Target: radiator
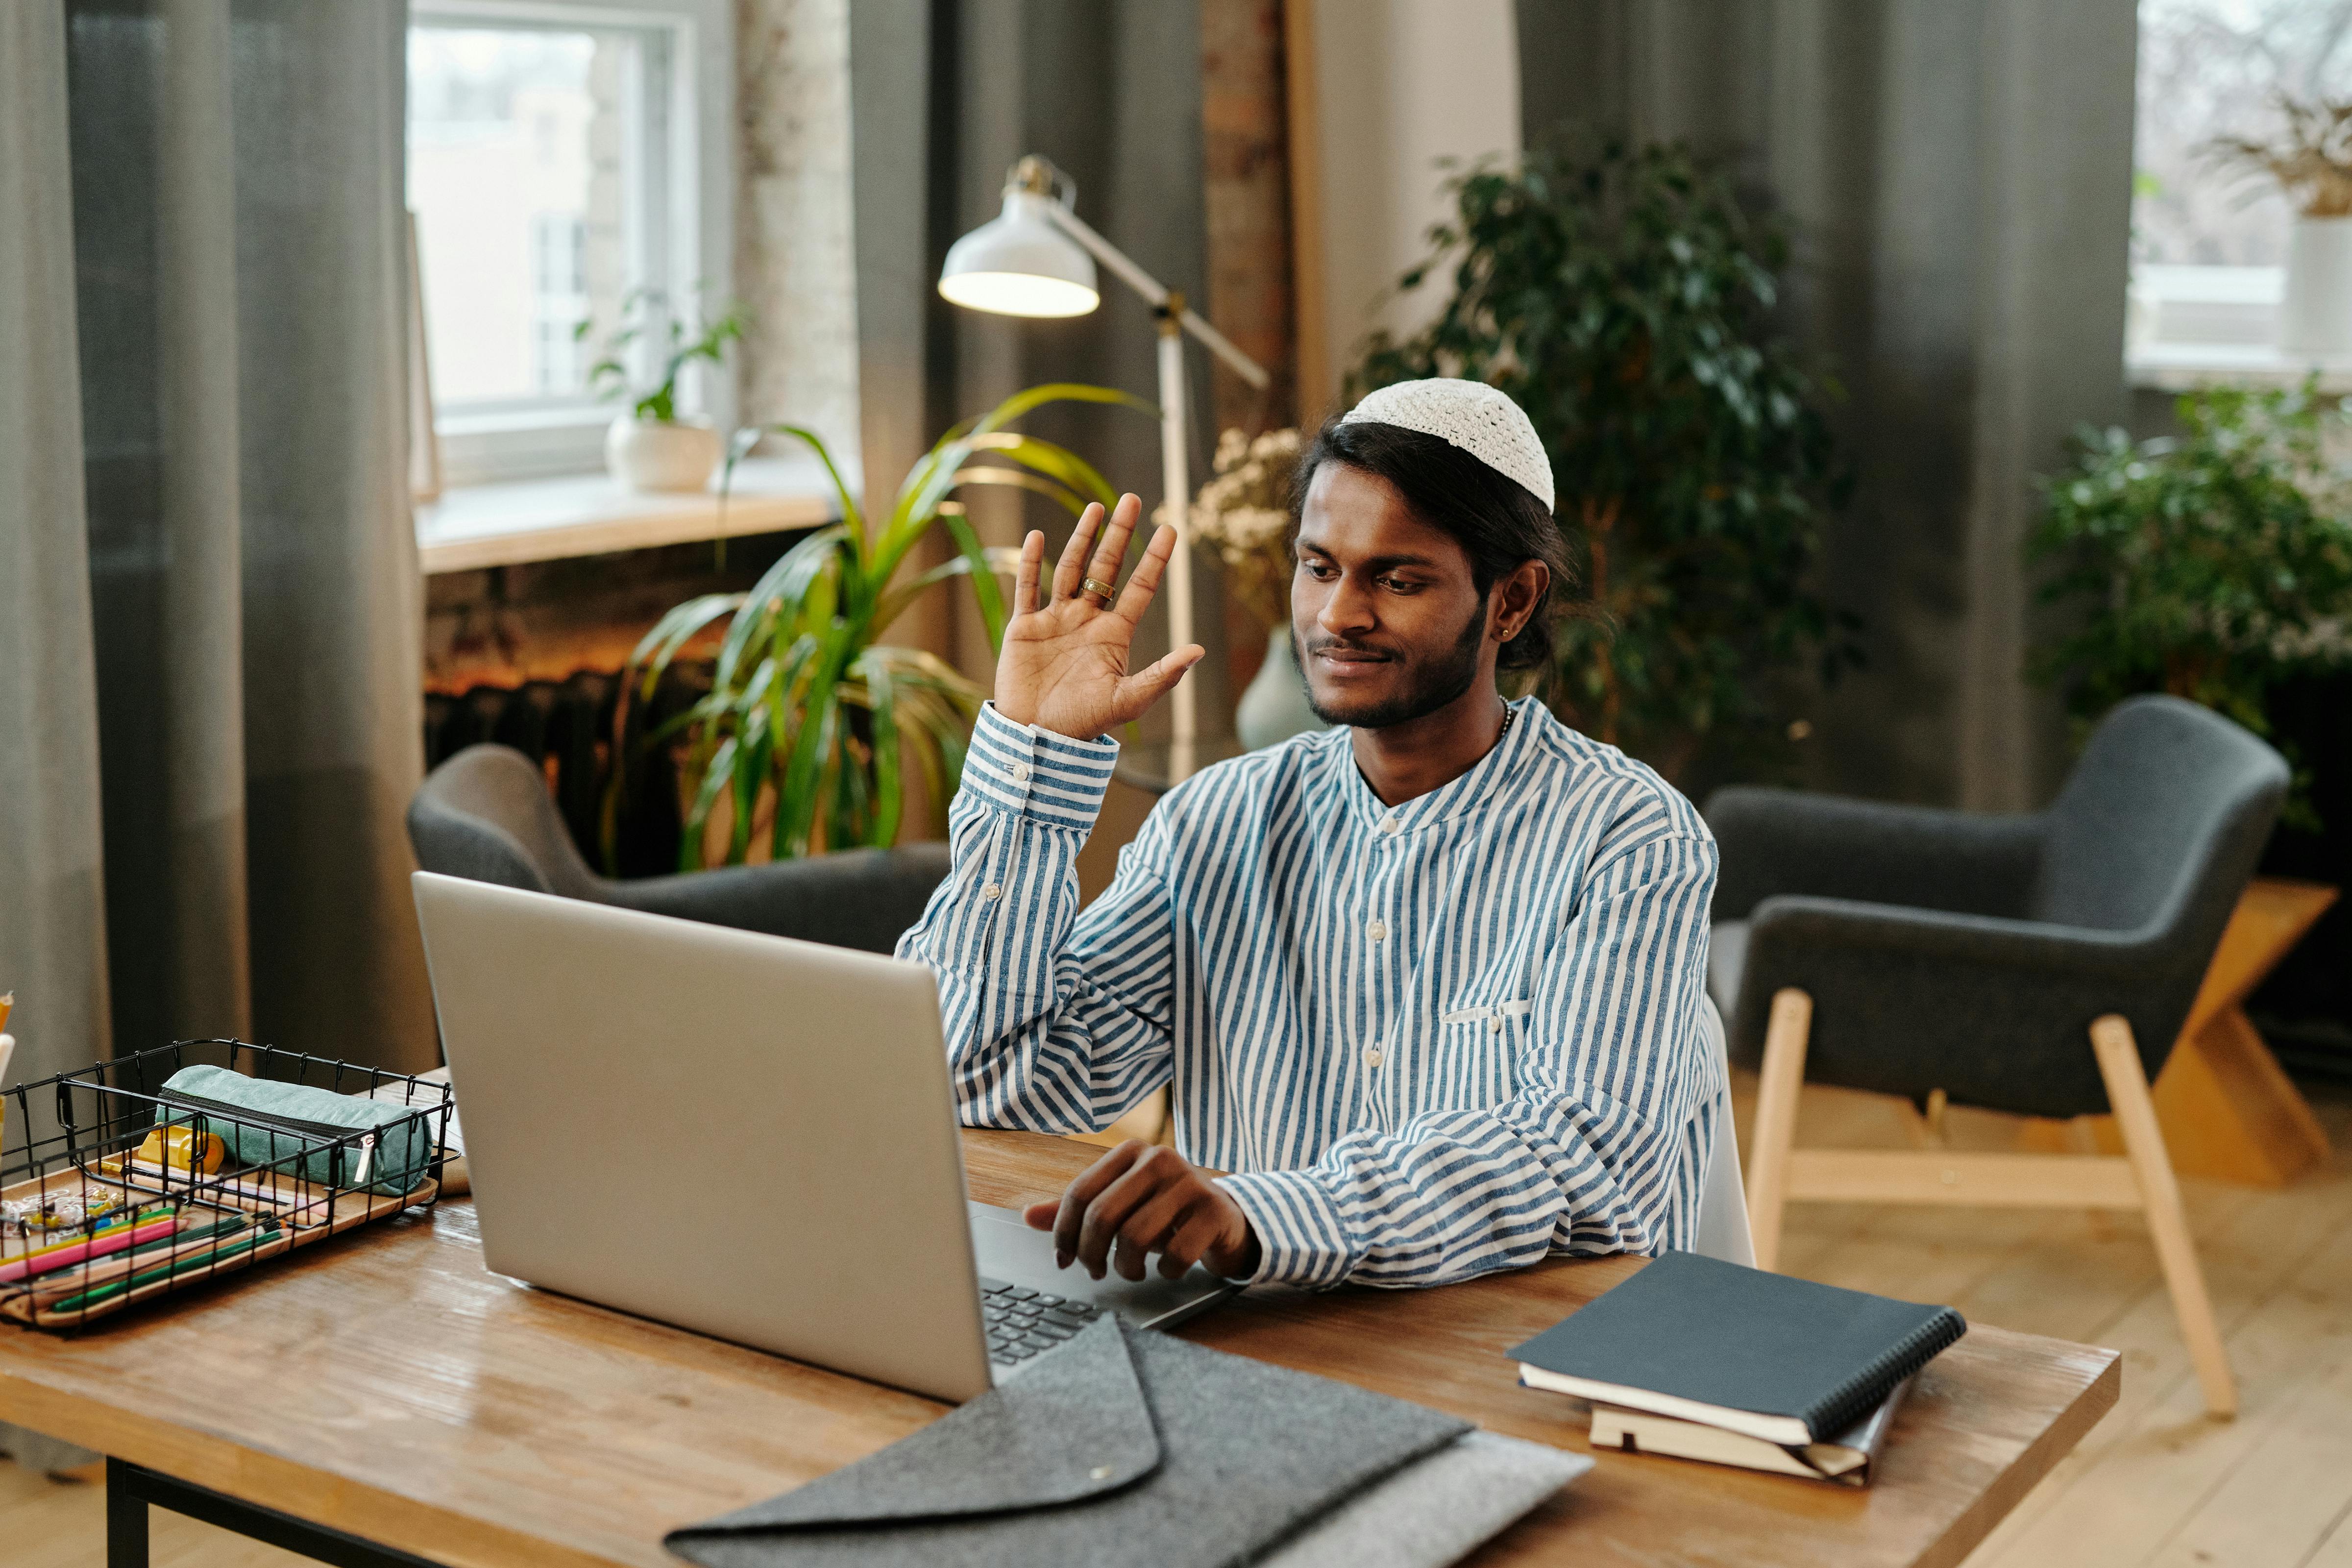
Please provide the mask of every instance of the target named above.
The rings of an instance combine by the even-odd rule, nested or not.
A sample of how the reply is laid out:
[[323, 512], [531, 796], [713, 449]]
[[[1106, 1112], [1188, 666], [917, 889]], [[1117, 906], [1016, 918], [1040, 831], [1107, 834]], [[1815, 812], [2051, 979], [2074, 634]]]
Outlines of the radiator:
[[639, 743], [644, 731], [685, 710], [710, 689], [709, 666], [679, 662], [666, 670], [650, 702], [632, 702], [630, 730], [623, 749], [630, 770], [616, 826], [615, 862], [607, 865], [602, 841], [602, 817], [613, 767], [613, 725], [620, 682], [618, 672], [580, 671], [561, 681], [532, 680], [517, 687], [478, 686], [459, 694], [427, 693], [425, 701], [425, 760], [428, 770], [468, 746], [488, 742], [510, 747], [539, 763], [573, 841], [590, 865], [611, 876], [635, 877], [669, 873], [677, 868], [683, 816], [674, 754], [668, 746], [649, 752]]

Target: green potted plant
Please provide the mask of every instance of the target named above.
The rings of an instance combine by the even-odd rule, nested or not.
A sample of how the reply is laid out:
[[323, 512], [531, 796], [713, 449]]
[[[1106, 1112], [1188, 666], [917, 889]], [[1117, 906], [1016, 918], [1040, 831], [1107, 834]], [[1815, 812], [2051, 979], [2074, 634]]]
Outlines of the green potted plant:
[[[2289, 677], [2352, 661], [2352, 491], [2324, 454], [2327, 432], [2345, 430], [2346, 416], [2312, 384], [2294, 390], [2210, 389], [2183, 395], [2175, 406], [2180, 435], [2135, 443], [2122, 429], [2080, 431], [2073, 466], [2045, 482], [2045, 510], [2027, 543], [2029, 560], [2048, 569], [2040, 598], [2070, 612], [2072, 629], [2037, 649], [2028, 673], [2060, 690], [2082, 730], [2126, 695], [2162, 690], [2216, 709], [2259, 734], [2271, 735], [2268, 694]], [[2287, 809], [2290, 821], [2317, 825], [2300, 786]]]
[[[731, 302], [718, 317], [708, 321], [675, 314], [659, 290], [639, 289], [624, 297], [619, 325], [604, 342], [602, 353], [588, 373], [591, 385], [602, 400], [627, 399], [630, 406], [608, 426], [605, 447], [608, 470], [625, 487], [639, 491], [699, 490], [708, 484], [722, 456], [721, 436], [708, 419], [679, 416], [677, 384], [684, 369], [698, 360], [721, 365], [728, 347], [740, 342], [750, 321], [746, 307]], [[651, 333], [660, 336], [658, 375], [645, 391], [632, 376], [629, 357]], [[574, 327], [574, 341], [584, 340], [593, 329], [593, 319], [583, 319]]]
[[1433, 231], [1433, 254], [1400, 281], [1407, 290], [1442, 271], [1453, 287], [1428, 326], [1402, 343], [1375, 333], [1350, 379], [1351, 395], [1404, 379], [1448, 374], [1488, 381], [1514, 397], [1545, 439], [1559, 485], [1558, 509], [1592, 612], [1565, 626], [1548, 697], [1566, 721], [1681, 779], [1711, 741], [1742, 743], [1751, 772], [1757, 742], [1805, 731], [1775, 707], [1772, 678], [1815, 656], [1826, 679], [1854, 658], [1851, 616], [1832, 612], [1806, 585], [1826, 517], [1843, 500], [1843, 482], [1814, 381], [1768, 329], [1785, 246], [1778, 232], [1744, 216], [1726, 182], [1677, 145], [1629, 146], [1611, 141], [1530, 153], [1517, 168], [1476, 167], [1449, 182], [1454, 213]]
[[[877, 641], [919, 596], [958, 577], [968, 578], [993, 647], [1001, 643], [1006, 614], [994, 574], [1013, 571], [1017, 552], [984, 550], [954, 494], [966, 485], [1007, 486], [1045, 495], [1077, 514], [1089, 502], [1115, 505], [1117, 494], [1094, 468], [1070, 450], [1010, 428], [1024, 414], [1052, 401], [1081, 401], [1158, 411], [1124, 393], [1069, 383], [1034, 386], [950, 432], [910, 470], [886, 513], [866, 514], [816, 434], [791, 425], [743, 429], [728, 447], [728, 468], [767, 433], [807, 442], [833, 477], [842, 520], [798, 542], [746, 593], [702, 595], [670, 609], [639, 642], [626, 672], [616, 736], [628, 734], [628, 703], [649, 700], [665, 668], [702, 632], [724, 623], [709, 693], [638, 743], [661, 746], [683, 736], [685, 774], [695, 787], [681, 844], [680, 869], [746, 861], [762, 816], [772, 858], [895, 842], [903, 818], [908, 773], [919, 774], [940, 819], [959, 781], [968, 733], [985, 693], [930, 653]], [[957, 555], [901, 579], [906, 559], [934, 526], [948, 530]], [[604, 810], [604, 854], [614, 863], [622, 768]], [[706, 847], [706, 828], [723, 800], [730, 809], [725, 847]]]

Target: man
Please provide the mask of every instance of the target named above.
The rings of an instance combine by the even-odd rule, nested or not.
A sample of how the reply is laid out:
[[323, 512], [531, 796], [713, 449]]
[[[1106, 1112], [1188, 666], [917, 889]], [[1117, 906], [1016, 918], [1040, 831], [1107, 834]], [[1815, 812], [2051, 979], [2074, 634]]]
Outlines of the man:
[[1176, 542], [1162, 525], [1122, 592], [1115, 584], [1140, 504], [1087, 510], [1042, 594], [1043, 535], [1025, 539], [992, 704], [982, 712], [951, 816], [952, 872], [898, 950], [938, 972], [956, 1090], [967, 1121], [1058, 1132], [1100, 1130], [1161, 1084], [1171, 1084], [1174, 1149], [1123, 1143], [1026, 1218], [1055, 1232], [1060, 1260], [1140, 1279], [1150, 1254], [1171, 1278], [1199, 1260], [1234, 1280], [1421, 1286], [1526, 1264], [1554, 1252], [1647, 1252], [1692, 1243], [1722, 1070], [1700, 1023], [1715, 846], [1695, 810], [1646, 767], [1563, 726], [1535, 699], [1504, 703], [1496, 675], [1550, 662], [1552, 594], [1568, 580], [1548, 458], [1525, 414], [1492, 387], [1443, 379], [1385, 388], [1321, 431], [1300, 464], [1292, 633], [1315, 711], [1337, 727], [1209, 768], [1166, 795], [1123, 853], [1114, 885], [1081, 914], [1073, 867], [1113, 772], [1117, 727], [1139, 716], [1202, 655], [1193, 645], [1129, 674], [1129, 644]]

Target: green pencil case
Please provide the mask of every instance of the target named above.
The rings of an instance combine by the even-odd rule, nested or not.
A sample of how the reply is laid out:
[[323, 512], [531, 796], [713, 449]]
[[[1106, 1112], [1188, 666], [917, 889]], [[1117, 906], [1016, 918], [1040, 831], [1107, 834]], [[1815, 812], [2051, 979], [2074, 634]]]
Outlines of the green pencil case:
[[[203, 1123], [202, 1129], [223, 1138], [239, 1165], [272, 1165], [291, 1175], [298, 1167], [287, 1163], [300, 1155], [299, 1175], [306, 1181], [394, 1195], [413, 1191], [426, 1178], [434, 1153], [434, 1120], [411, 1107], [292, 1083], [253, 1078], [218, 1067], [196, 1065], [173, 1073], [158, 1093], [157, 1126]], [[351, 1140], [305, 1155], [323, 1143]]]

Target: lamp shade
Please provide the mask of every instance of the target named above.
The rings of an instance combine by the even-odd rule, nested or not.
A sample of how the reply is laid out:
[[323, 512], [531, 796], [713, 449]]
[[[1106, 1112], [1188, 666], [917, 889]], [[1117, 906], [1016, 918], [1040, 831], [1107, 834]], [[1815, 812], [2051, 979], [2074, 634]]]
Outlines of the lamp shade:
[[961, 237], [948, 252], [938, 286], [940, 294], [953, 303], [980, 310], [1028, 317], [1069, 317], [1091, 312], [1100, 302], [1094, 261], [1076, 243], [1055, 226], [1045, 209], [1051, 197], [1014, 188], [1005, 193], [1001, 216]]

